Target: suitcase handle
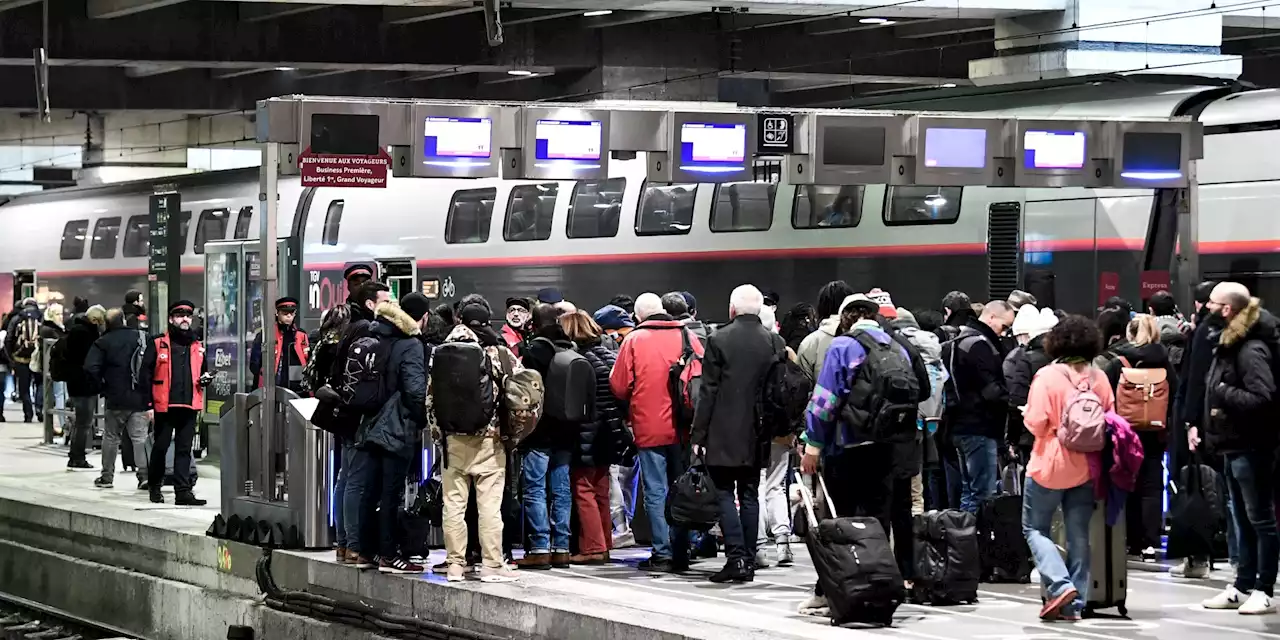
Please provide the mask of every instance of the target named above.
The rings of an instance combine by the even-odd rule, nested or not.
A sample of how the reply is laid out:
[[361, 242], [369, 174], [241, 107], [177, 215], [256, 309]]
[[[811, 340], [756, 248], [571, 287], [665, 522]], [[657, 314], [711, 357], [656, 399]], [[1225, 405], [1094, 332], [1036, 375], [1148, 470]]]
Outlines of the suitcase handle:
[[[808, 486], [803, 480], [803, 478], [799, 470], [793, 470], [796, 480], [796, 484], [799, 485], [803, 503], [805, 504], [808, 522], [811, 528], [816, 529], [818, 522], [815, 511], [814, 503], [814, 499]], [[836, 518], [837, 516], [834, 504], [826, 487], [824, 477], [820, 474], [816, 474], [830, 514], [830, 518]]]

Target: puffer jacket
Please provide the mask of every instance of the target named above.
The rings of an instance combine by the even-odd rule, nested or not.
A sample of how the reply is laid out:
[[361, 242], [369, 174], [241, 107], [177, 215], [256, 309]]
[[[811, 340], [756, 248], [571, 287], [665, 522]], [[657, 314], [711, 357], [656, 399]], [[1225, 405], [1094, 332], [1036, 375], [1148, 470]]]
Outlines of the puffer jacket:
[[[676, 433], [672, 412], [672, 400], [668, 385], [670, 366], [679, 359], [683, 351], [683, 342], [679, 331], [688, 331], [681, 322], [665, 314], [655, 314], [644, 321], [626, 337], [621, 346], [610, 376], [610, 387], [615, 397], [629, 404], [629, 417], [637, 447], [646, 448], [677, 444], [681, 435]], [[690, 345], [696, 355], [703, 356], [703, 349], [698, 338], [690, 333]]]
[[95, 395], [98, 387], [96, 382], [90, 378], [84, 369], [89, 352], [100, 335], [99, 328], [91, 322], [84, 314], [73, 316], [69, 326], [63, 353], [68, 370], [75, 370], [66, 382], [68, 394], [73, 397], [86, 397]]
[[423, 345], [416, 337], [420, 332], [417, 323], [395, 303], [383, 302], [375, 310], [375, 319], [369, 332], [380, 340], [394, 341], [387, 360], [386, 371], [387, 397], [398, 393], [400, 402], [393, 419], [379, 419], [388, 413], [382, 412], [376, 416], [369, 416], [361, 427], [357, 440], [376, 446], [393, 455], [403, 458], [412, 457], [419, 442], [421, 431], [426, 426], [426, 392], [427, 386], [425, 360]]
[[833, 315], [821, 321], [819, 328], [803, 339], [797, 352], [798, 363], [810, 376], [812, 380], [817, 380], [821, 372], [827, 352], [839, 331], [840, 319], [839, 315]]
[[1280, 353], [1280, 328], [1274, 315], [1261, 308], [1261, 301], [1255, 297], [1246, 308], [1231, 319], [1218, 338], [1206, 384], [1206, 439], [1212, 450], [1221, 453], [1248, 451], [1273, 451], [1280, 442], [1280, 431], [1275, 424], [1279, 406], [1276, 381], [1277, 357]]
[[600, 339], [596, 339], [577, 343], [578, 352], [592, 365], [596, 379], [595, 419], [579, 425], [576, 447], [573, 451], [573, 465], [583, 467], [606, 467], [619, 461], [626, 443], [624, 418], [625, 410], [622, 404], [611, 392], [609, 379], [617, 355], [603, 345]]

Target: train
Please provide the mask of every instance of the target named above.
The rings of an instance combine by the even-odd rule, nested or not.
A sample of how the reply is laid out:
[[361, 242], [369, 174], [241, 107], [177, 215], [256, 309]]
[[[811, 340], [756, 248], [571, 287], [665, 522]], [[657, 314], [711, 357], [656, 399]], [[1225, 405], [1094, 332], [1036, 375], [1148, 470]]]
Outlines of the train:
[[[281, 178], [278, 230], [293, 250], [297, 270], [288, 289], [303, 301], [305, 325], [314, 326], [323, 311], [344, 301], [343, 267], [360, 261], [400, 275], [403, 284], [447, 303], [474, 291], [495, 302], [554, 286], [580, 307], [594, 310], [616, 295], [685, 290], [697, 297], [700, 316], [711, 321], [727, 319], [729, 291], [746, 282], [777, 293], [782, 307], [814, 299], [821, 284], [841, 278], [860, 290], [885, 289], [899, 306], [936, 308], [947, 291], [962, 290], [978, 301], [1013, 287], [1027, 288], [1060, 309], [1084, 313], [1097, 307], [1101, 281], [1110, 278], [1118, 294], [1137, 301], [1147, 227], [1158, 191], [1135, 189], [1051, 189], [859, 185], [798, 186], [769, 181], [717, 184], [658, 184], [647, 182], [642, 160], [614, 161], [607, 180], [555, 181], [391, 178], [386, 189], [302, 187], [297, 178]], [[1141, 95], [1116, 98], [1107, 93], [1068, 103], [1026, 99], [1029, 103], [977, 112], [1024, 116], [1118, 117], [1192, 115], [1205, 123], [1204, 158], [1198, 164], [1200, 265], [1204, 274], [1241, 279], [1265, 299], [1280, 291], [1273, 274], [1280, 273], [1280, 160], [1276, 113], [1280, 113], [1280, 91], [1196, 85], [1159, 86]], [[32, 292], [42, 301], [78, 298], [117, 307], [129, 289], [147, 290], [149, 180], [86, 188], [66, 188], [15, 197], [0, 206], [0, 292], [11, 277], [16, 297]], [[252, 168], [174, 178], [182, 197], [181, 295], [204, 305], [206, 242], [257, 237], [258, 171]], [[13, 302], [0, 294], [0, 309]]]

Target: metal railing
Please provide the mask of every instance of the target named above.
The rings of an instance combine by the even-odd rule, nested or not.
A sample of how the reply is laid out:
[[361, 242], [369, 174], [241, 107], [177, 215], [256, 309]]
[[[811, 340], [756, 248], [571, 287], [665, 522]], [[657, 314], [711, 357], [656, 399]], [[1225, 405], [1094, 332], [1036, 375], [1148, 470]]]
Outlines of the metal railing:
[[[40, 374], [42, 382], [42, 399], [41, 414], [43, 418], [44, 444], [54, 444], [56, 437], [54, 426], [56, 417], [61, 418], [64, 429], [64, 436], [69, 437], [70, 425], [74, 424], [75, 411], [70, 402], [70, 396], [66, 394], [66, 401], [62, 409], [57, 408], [54, 387], [56, 383], [50, 374], [51, 355], [56, 339], [42, 339], [39, 353], [40, 361]], [[99, 433], [103, 424], [105, 410], [102, 399], [98, 397], [96, 410], [91, 423], [92, 432], [90, 440]]]

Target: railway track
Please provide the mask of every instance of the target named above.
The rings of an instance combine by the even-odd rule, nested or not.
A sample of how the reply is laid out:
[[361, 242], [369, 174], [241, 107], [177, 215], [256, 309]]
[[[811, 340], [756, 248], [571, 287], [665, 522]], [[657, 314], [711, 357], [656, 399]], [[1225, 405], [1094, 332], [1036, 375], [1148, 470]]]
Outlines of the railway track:
[[0, 640], [137, 640], [137, 637], [115, 628], [78, 617], [35, 602], [0, 592]]

